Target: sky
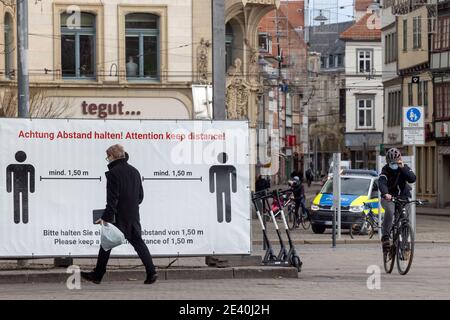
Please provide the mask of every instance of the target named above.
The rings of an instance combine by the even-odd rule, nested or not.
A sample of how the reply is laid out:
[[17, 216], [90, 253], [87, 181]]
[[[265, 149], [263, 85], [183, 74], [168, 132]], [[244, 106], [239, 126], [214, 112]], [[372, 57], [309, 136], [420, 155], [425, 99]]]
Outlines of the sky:
[[[353, 10], [354, 0], [310, 0], [310, 6], [309, 11], [312, 18], [319, 16], [320, 12], [319, 10], [322, 9], [322, 14], [330, 20], [326, 23], [335, 23], [336, 21], [341, 22], [353, 20]], [[343, 7], [342, 9], [339, 7]]]

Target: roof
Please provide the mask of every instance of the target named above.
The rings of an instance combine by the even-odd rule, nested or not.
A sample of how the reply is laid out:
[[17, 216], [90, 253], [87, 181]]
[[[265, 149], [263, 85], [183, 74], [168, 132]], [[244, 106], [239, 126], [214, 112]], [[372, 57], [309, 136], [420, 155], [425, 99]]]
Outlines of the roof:
[[368, 19], [372, 17], [372, 13], [366, 13], [363, 17], [342, 33], [339, 38], [345, 41], [351, 40], [358, 41], [381, 41], [381, 29], [376, 28], [375, 22]]
[[291, 25], [294, 29], [300, 27], [304, 27], [305, 23], [304, 22], [304, 17], [303, 13], [302, 13], [305, 7], [305, 4], [303, 0], [299, 1], [295, 1], [291, 0], [289, 1], [282, 1], [282, 4], [279, 9], [284, 17], [288, 18], [288, 20]]
[[339, 54], [345, 54], [345, 43], [339, 39], [339, 35], [348, 28], [353, 25], [354, 21], [348, 21], [346, 22], [320, 25], [311, 27], [310, 30], [310, 38], [309, 40], [310, 52], [317, 52], [324, 56]]
[[356, 0], [355, 3], [355, 10], [358, 11], [367, 11], [368, 7], [375, 1], [371, 0]]

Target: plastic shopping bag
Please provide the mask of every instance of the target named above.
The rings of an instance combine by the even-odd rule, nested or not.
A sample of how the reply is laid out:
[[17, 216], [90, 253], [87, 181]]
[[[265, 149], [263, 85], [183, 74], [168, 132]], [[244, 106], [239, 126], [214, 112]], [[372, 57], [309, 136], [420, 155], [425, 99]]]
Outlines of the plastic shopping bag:
[[124, 243], [125, 243], [125, 237], [123, 233], [116, 227], [113, 224], [109, 223], [103, 223], [101, 229], [101, 247], [106, 251], [108, 251]]

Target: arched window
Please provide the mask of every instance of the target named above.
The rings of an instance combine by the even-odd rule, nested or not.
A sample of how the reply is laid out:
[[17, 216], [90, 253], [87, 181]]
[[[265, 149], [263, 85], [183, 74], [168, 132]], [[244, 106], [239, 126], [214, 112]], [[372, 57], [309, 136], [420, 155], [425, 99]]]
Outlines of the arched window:
[[159, 79], [159, 17], [155, 15], [146, 13], [132, 13], [125, 16], [126, 42], [125, 46], [126, 50], [126, 70], [127, 78], [132, 80], [134, 79], [138, 80], [142, 79], [151, 80]]
[[230, 23], [227, 23], [226, 26], [226, 69], [227, 71], [231, 65], [232, 67], [233, 63], [233, 50], [234, 34], [233, 29]]
[[62, 76], [65, 78], [95, 78], [96, 66], [95, 51], [96, 45], [96, 15], [84, 12], [71, 14], [65, 13], [61, 14], [61, 56]]
[[6, 12], [4, 20], [4, 38], [5, 43], [4, 47], [5, 61], [5, 78], [9, 79], [13, 78], [14, 74], [14, 62], [13, 60], [15, 48], [14, 43], [14, 34], [13, 21], [12, 16]]

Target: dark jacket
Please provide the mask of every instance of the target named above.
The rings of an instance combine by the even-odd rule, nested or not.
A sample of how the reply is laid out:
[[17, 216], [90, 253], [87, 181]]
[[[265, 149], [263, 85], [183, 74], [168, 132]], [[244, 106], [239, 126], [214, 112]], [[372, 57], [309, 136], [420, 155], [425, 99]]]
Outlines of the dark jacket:
[[142, 202], [144, 197], [141, 176], [138, 170], [128, 164], [127, 159], [120, 159], [113, 162], [108, 165], [109, 171], [105, 173], [107, 181], [107, 202], [105, 211], [102, 218], [105, 222], [111, 222], [115, 219], [115, 224], [124, 234], [128, 240], [133, 233], [141, 235], [141, 230], [139, 210], [139, 206]]
[[259, 179], [258, 179], [255, 184], [255, 191], [258, 192], [265, 190], [270, 188], [270, 184], [269, 181], [263, 178]]
[[297, 184], [293, 184], [291, 189], [292, 189], [295, 199], [300, 199], [304, 198], [305, 194], [305, 192], [304, 187], [302, 183], [295, 183]]
[[412, 170], [406, 165], [404, 165], [404, 168], [400, 168], [400, 166], [398, 170], [392, 170], [389, 165], [385, 165], [382, 170], [379, 180], [379, 187], [383, 198], [387, 193], [395, 197], [410, 198], [411, 196], [411, 187], [406, 183], [414, 183], [416, 180], [416, 176]]

